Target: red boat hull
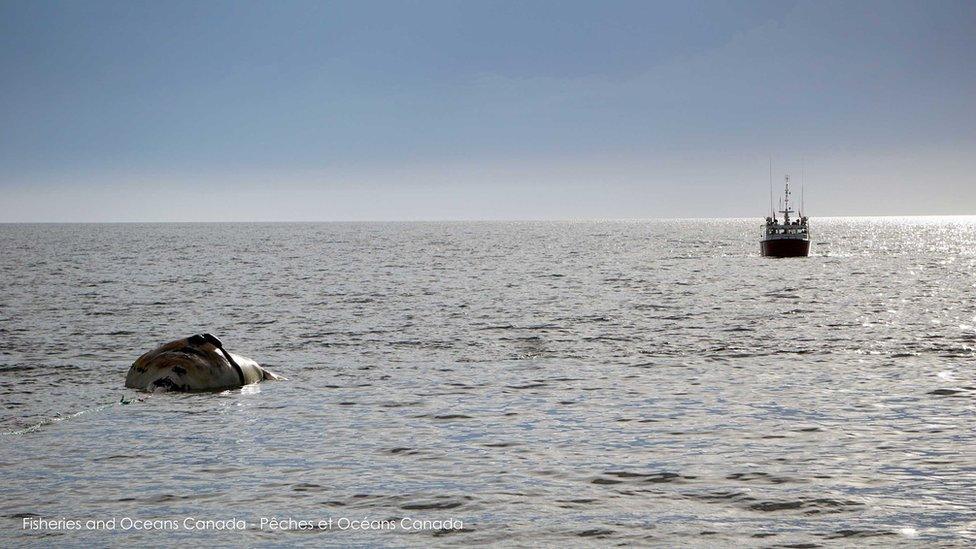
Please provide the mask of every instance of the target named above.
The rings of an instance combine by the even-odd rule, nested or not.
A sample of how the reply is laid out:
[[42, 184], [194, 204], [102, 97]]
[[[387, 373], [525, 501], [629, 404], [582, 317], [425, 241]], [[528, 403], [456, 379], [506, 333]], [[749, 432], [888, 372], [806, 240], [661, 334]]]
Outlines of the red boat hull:
[[810, 244], [809, 240], [801, 239], [773, 239], [761, 241], [761, 252], [763, 257], [807, 257], [809, 253]]

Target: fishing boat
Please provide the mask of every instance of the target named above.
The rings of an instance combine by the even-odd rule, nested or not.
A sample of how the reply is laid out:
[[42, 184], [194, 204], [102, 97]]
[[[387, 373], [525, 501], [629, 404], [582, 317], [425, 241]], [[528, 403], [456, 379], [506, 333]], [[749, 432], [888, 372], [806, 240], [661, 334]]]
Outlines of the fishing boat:
[[[808, 219], [801, 211], [797, 212], [790, 208], [790, 196], [791, 196], [789, 175], [785, 175], [785, 194], [781, 201], [781, 209], [777, 211], [783, 215], [782, 220], [776, 217], [776, 212], [771, 212], [771, 216], [767, 217], [762, 228], [762, 234], [760, 243], [761, 253], [763, 257], [805, 257], [809, 255], [810, 245]], [[791, 217], [795, 213], [797, 217]]]

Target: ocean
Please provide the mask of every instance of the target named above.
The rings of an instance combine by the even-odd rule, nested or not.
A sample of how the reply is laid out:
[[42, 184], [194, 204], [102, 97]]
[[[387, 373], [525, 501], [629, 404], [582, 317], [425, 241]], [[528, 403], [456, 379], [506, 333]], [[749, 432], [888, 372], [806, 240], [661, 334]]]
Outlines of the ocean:
[[[976, 217], [812, 218], [812, 257], [773, 260], [757, 255], [761, 219], [550, 222], [139, 224], [0, 224], [0, 545], [281, 545], [392, 546], [471, 545], [831, 546], [839, 544], [919, 546], [976, 544], [976, 254]], [[145, 395], [122, 386], [131, 361], [161, 343], [200, 332], [216, 333], [229, 351], [247, 355], [286, 379], [219, 393]]]

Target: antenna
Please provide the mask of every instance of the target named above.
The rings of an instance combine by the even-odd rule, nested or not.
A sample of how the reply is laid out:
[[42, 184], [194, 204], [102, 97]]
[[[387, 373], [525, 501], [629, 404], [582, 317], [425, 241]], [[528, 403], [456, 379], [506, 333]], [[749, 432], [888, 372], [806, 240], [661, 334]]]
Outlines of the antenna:
[[801, 205], [799, 215], [802, 217], [805, 210], [805, 197], [804, 193], [805, 173], [805, 159], [801, 159]]

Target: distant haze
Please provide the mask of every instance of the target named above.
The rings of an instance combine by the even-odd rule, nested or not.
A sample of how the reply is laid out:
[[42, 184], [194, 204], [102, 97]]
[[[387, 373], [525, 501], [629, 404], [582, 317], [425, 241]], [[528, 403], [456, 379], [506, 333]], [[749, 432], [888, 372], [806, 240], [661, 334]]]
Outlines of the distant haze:
[[217, 2], [55, 2], [3, 0], [0, 8], [0, 221], [157, 221], [529, 219], [764, 216], [768, 207], [768, 160], [772, 156], [778, 194], [784, 171], [805, 188], [807, 214], [818, 215], [976, 214], [976, 2], [596, 1], [436, 2]]

